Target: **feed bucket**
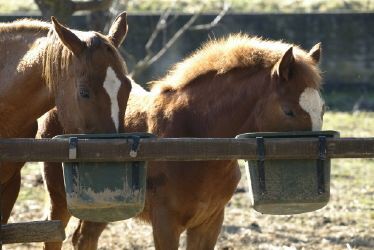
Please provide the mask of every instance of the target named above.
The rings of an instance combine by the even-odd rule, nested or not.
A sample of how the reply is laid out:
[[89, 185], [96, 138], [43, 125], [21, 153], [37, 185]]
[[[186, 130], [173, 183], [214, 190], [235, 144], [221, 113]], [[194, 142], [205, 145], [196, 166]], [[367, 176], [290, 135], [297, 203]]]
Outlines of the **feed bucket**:
[[[109, 222], [127, 219], [135, 216], [142, 211], [144, 206], [146, 186], [146, 174], [147, 162], [141, 161], [131, 161], [127, 162], [64, 162], [63, 167], [65, 188], [68, 208], [72, 215], [78, 218], [91, 221], [102, 222]], [[60, 135], [53, 138], [56, 140], [70, 140], [70, 145], [69, 154], [71, 154], [71, 145], [79, 145], [79, 140], [102, 139], [114, 139], [127, 140], [134, 145], [139, 143], [139, 139], [155, 137], [154, 135], [146, 133], [128, 133], [124, 134], [91, 134], [69, 135]]]
[[[260, 213], [279, 215], [296, 214], [313, 211], [322, 208], [328, 203], [330, 195], [330, 159], [326, 159], [326, 138], [332, 138], [339, 137], [339, 133], [335, 131], [317, 131], [313, 132], [253, 133], [240, 134], [235, 138], [255, 138], [257, 142], [257, 148], [258, 160], [246, 160], [245, 170], [246, 169], [250, 197], [253, 208]], [[317, 138], [319, 141], [319, 159], [295, 159], [267, 160], [264, 143], [269, 138], [274, 139]]]

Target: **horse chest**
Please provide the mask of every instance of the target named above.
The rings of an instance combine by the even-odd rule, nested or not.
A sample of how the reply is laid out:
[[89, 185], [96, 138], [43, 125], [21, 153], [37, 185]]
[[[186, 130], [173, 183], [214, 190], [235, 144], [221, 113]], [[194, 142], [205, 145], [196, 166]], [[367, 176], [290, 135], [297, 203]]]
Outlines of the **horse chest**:
[[17, 111], [13, 107], [3, 102], [0, 102], [0, 137], [12, 137], [17, 134], [18, 127], [16, 123], [15, 124], [14, 119], [9, 119], [13, 117], [11, 116]]
[[168, 166], [164, 168], [166, 172], [165, 174], [168, 178], [164, 180], [165, 189], [160, 191], [169, 193], [168, 196], [172, 196], [176, 202], [175, 207], [189, 207], [190, 210], [196, 211], [196, 213], [206, 213], [217, 207], [223, 207], [232, 196], [240, 179], [240, 171], [235, 162], [229, 162], [225, 161], [220, 162], [216, 161], [212, 162], [185, 162], [175, 163], [175, 166]]

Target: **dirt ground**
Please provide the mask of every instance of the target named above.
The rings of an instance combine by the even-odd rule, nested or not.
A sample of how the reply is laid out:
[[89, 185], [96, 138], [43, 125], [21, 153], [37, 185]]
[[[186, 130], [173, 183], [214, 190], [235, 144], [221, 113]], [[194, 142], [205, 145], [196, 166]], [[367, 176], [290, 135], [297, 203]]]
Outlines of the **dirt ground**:
[[[374, 249], [374, 159], [338, 159], [332, 161], [331, 196], [330, 201], [326, 207], [317, 211], [298, 215], [282, 216], [263, 215], [254, 211], [251, 207], [247, 193], [243, 192], [236, 193], [228, 205], [226, 211], [224, 223], [217, 245], [216, 249], [243, 249], [286, 250], [314, 250], [327, 249], [331, 250], [350, 249], [360, 249], [365, 250]], [[107, 250], [116, 249], [154, 249], [151, 227], [131, 219], [126, 221], [111, 223], [100, 238], [99, 249]], [[23, 171], [22, 189], [10, 222], [38, 220], [43, 219], [43, 187], [41, 180], [39, 164], [29, 164]], [[365, 136], [373, 136], [371, 128], [374, 127], [374, 115], [370, 114], [370, 125], [360, 121], [360, 116], [355, 118], [360, 125], [368, 127], [367, 131], [354, 133], [348, 132], [342, 135]], [[35, 243], [31, 244], [21, 244], [5, 245], [3, 249], [42, 249], [42, 243]], [[67, 231], [67, 238], [64, 243], [64, 249], [72, 249], [70, 242], [77, 219], [70, 221]], [[246, 189], [246, 177], [243, 173], [241, 182], [237, 190], [242, 191]], [[340, 129], [335, 123], [336, 130], [351, 131], [352, 127], [346, 126]], [[339, 123], [344, 117], [338, 115], [330, 118]], [[181, 250], [185, 245], [185, 235], [181, 240]]]
[[[227, 207], [224, 224], [216, 249], [323, 249], [374, 249], [374, 208], [373, 203], [374, 185], [368, 181], [373, 179], [373, 160], [347, 160], [352, 162], [350, 170], [360, 172], [362, 176], [352, 176], [345, 174], [336, 174], [334, 170], [339, 162], [334, 161], [331, 190], [331, 200], [326, 207], [315, 212], [298, 215], [280, 216], [262, 215], [251, 209], [247, 194], [242, 192], [236, 193]], [[99, 249], [153, 249], [152, 234], [150, 226], [131, 219], [110, 224], [101, 237]], [[11, 221], [23, 221], [38, 220], [43, 218], [43, 202], [39, 200], [24, 200], [17, 203]], [[42, 189], [38, 175], [24, 179], [24, 189]], [[18, 245], [6, 245], [5, 249], [41, 249], [42, 245], [38, 243]], [[72, 233], [77, 221], [75, 218], [69, 225], [67, 232], [67, 239], [64, 244], [64, 249], [71, 249], [70, 243]], [[367, 185], [360, 186], [354, 185], [356, 178], [368, 178]], [[239, 190], [243, 190], [246, 184], [243, 180], [239, 186]], [[184, 236], [181, 241], [181, 249], [185, 244]], [[39, 169], [34, 166], [27, 166], [35, 170]], [[369, 167], [365, 171], [365, 165]]]

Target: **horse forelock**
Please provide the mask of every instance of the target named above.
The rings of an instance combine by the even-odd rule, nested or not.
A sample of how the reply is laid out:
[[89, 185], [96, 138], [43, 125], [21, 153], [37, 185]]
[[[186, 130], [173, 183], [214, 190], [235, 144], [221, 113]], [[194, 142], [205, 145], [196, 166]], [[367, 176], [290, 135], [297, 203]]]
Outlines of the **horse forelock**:
[[163, 92], [182, 88], [187, 85], [193, 80], [200, 76], [213, 71], [219, 74], [225, 73], [235, 68], [255, 67], [259, 69], [271, 69], [287, 50], [292, 46], [296, 61], [299, 70], [304, 70], [311, 78], [307, 82], [318, 89], [321, 81], [319, 71], [315, 64], [305, 51], [297, 46], [280, 41], [270, 41], [257, 37], [253, 37], [243, 34], [234, 34], [225, 38], [210, 40], [194, 53], [181, 62], [173, 66], [166, 76], [158, 81], [153, 81], [151, 91]]
[[105, 53], [110, 53], [114, 58], [114, 60], [108, 56], [105, 55], [101, 57], [101, 60], [110, 60], [110, 64], [115, 64], [119, 62], [118, 69], [123, 71], [126, 75], [128, 72], [126, 61], [122, 57], [117, 48], [109, 41], [107, 37], [99, 33], [91, 31], [74, 31], [74, 32], [80, 39], [86, 43], [87, 48], [90, 52], [86, 54], [86, 67], [89, 68], [92, 66], [92, 56], [94, 51], [100, 48], [106, 47], [106, 49], [102, 51]]

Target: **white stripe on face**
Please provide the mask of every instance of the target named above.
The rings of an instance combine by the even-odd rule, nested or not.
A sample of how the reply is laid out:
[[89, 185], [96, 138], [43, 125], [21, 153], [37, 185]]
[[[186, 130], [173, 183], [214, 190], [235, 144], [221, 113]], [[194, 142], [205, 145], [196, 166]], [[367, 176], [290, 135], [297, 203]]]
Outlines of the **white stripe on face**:
[[312, 129], [313, 131], [317, 131], [322, 129], [322, 115], [324, 102], [321, 97], [318, 91], [315, 89], [308, 87], [303, 92], [300, 96], [299, 103], [303, 110], [307, 112], [310, 116], [312, 124]]
[[117, 132], [118, 132], [119, 122], [119, 105], [117, 96], [121, 85], [121, 82], [117, 77], [115, 73], [111, 67], [108, 67], [106, 74], [106, 77], [103, 86], [104, 88], [107, 92], [110, 98], [111, 104], [111, 116]]

